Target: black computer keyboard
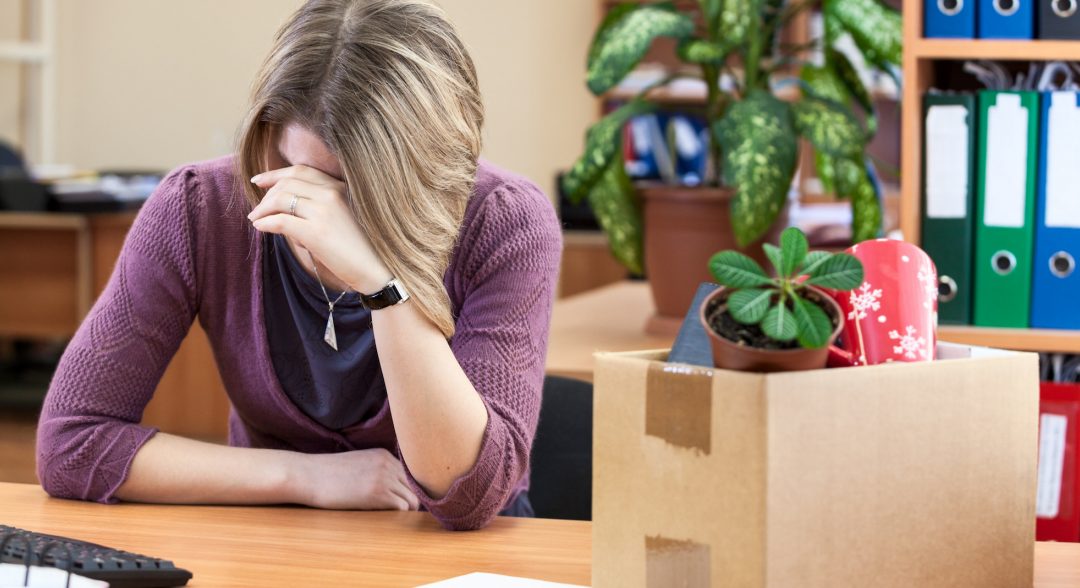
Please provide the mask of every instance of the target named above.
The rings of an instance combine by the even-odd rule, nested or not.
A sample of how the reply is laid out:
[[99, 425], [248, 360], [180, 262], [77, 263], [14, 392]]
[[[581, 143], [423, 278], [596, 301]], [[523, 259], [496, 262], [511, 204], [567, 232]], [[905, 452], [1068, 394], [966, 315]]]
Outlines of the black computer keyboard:
[[[70, 570], [76, 574], [109, 583], [110, 588], [162, 588], [186, 585], [192, 577], [192, 572], [176, 567], [172, 562], [103, 546], [74, 539], [21, 530], [0, 524], [0, 541], [11, 535], [20, 535], [26, 538], [31, 546], [31, 565], [64, 567], [68, 549], [74, 558]], [[26, 543], [19, 538], [9, 540], [0, 553], [0, 563], [25, 563]], [[42, 560], [42, 552], [53, 542], [60, 544], [60, 548], [51, 548]]]

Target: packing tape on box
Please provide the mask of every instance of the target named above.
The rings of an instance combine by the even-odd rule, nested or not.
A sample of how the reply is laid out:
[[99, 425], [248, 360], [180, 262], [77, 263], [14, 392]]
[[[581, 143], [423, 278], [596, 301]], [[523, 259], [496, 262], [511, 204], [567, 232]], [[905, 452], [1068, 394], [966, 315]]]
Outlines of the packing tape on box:
[[674, 540], [658, 536], [646, 536], [646, 588], [665, 588], [673, 586], [686, 587], [707, 587], [711, 585], [710, 562], [710, 549], [708, 545], [691, 541]]
[[711, 431], [713, 371], [689, 366], [654, 362], [649, 365], [646, 390], [645, 433], [663, 440], [672, 445], [696, 450], [708, 455], [711, 450]]

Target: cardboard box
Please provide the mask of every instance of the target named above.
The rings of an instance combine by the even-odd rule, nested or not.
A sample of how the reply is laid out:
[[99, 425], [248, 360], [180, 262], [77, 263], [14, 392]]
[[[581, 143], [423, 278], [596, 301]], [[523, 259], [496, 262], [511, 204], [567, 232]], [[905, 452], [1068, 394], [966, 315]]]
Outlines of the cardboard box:
[[598, 354], [595, 377], [593, 533], [593, 585], [599, 588], [724, 586], [769, 587], [1011, 587], [1032, 586], [1039, 390], [1037, 355], [940, 344], [939, 361], [777, 374], [756, 374], [663, 363], [667, 352]]

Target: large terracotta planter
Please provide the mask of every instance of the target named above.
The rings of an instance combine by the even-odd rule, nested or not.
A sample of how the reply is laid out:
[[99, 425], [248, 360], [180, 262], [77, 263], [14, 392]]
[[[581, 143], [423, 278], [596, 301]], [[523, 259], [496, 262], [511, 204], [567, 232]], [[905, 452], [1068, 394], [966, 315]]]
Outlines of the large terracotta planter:
[[833, 345], [842, 330], [841, 309], [835, 300], [824, 292], [810, 286], [808, 299], [822, 306], [833, 321], [834, 328], [827, 345], [818, 349], [808, 349], [800, 347], [782, 350], [762, 349], [734, 342], [720, 335], [711, 327], [709, 318], [716, 313], [726, 312], [725, 300], [729, 292], [726, 288], [720, 288], [708, 296], [702, 304], [698, 315], [709, 337], [715, 367], [739, 371], [760, 372], [776, 372], [809, 370], [825, 368], [829, 358], [829, 347]]
[[647, 330], [656, 334], [674, 334], [688, 311], [697, 288], [701, 282], [713, 281], [706, 264], [712, 255], [722, 250], [735, 249], [747, 254], [769, 269], [761, 246], [763, 242], [776, 243], [788, 220], [788, 207], [786, 203], [771, 231], [762, 239], [744, 248], [738, 247], [731, 227], [730, 204], [736, 190], [728, 188], [699, 188], [663, 185], [645, 185], [638, 188], [643, 205], [645, 271], [652, 291], [657, 316], [650, 320]]

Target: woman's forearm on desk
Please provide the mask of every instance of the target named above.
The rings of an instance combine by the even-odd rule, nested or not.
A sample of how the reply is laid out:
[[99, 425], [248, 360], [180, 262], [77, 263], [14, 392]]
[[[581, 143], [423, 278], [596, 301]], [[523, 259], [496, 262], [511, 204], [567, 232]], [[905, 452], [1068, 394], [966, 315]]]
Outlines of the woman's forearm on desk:
[[187, 504], [269, 504], [294, 503], [323, 508], [415, 510], [418, 506], [417, 498], [408, 488], [403, 467], [393, 455], [381, 449], [364, 450], [333, 454], [306, 454], [281, 450], [229, 447], [159, 433], [144, 444], [134, 458], [125, 481], [116, 492], [116, 497], [124, 501]]
[[126, 480], [115, 495], [122, 500], [140, 502], [242, 504], [265, 504], [299, 502], [298, 481], [291, 479], [291, 473], [297, 470], [301, 455], [287, 451], [230, 447], [197, 441], [162, 433], [158, 433], [144, 444], [133, 460]]

